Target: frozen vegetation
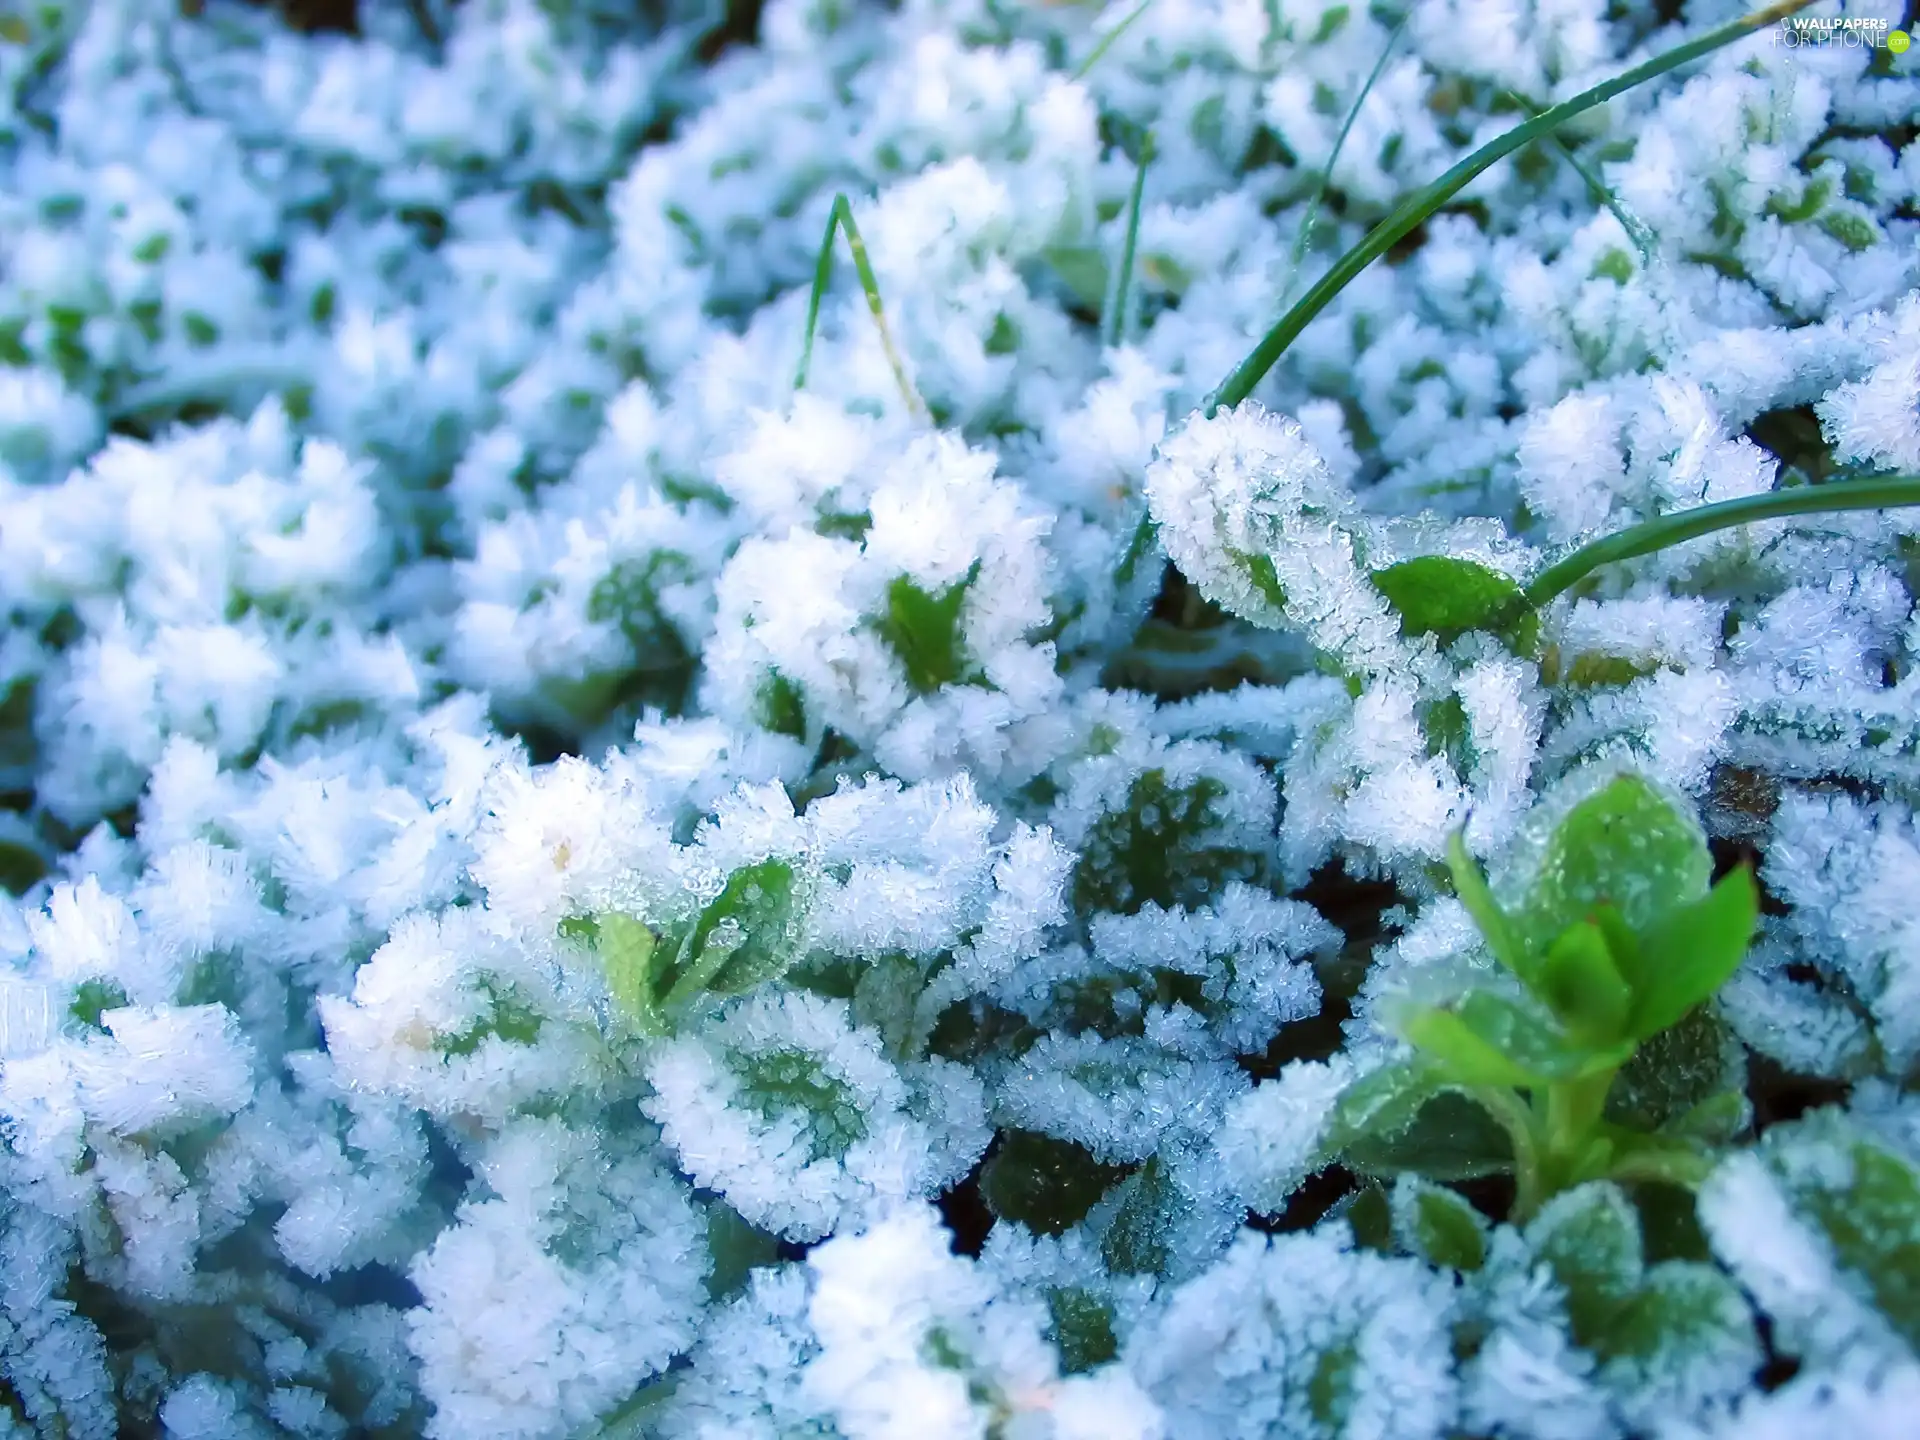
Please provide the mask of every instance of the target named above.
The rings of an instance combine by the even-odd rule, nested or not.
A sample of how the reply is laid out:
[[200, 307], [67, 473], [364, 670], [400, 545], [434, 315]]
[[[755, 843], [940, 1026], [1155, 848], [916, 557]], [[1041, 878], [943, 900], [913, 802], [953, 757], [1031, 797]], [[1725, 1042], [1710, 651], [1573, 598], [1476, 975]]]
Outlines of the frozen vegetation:
[[[1591, 108], [1487, 168], [1330, 299], [1248, 394], [1208, 403], [1280, 317], [1401, 201], [1516, 124], [1737, 17], [1720, 0], [1114, 0], [768, 0], [753, 26], [680, 0], [362, 0], [353, 34], [222, 0], [74, 0], [13, 7], [0, 42], [0, 605], [0, 1436], [754, 1440], [1896, 1440], [1920, 1401], [1920, 507], [1846, 509], [1920, 471], [1920, 54], [1751, 33]], [[1581, 545], [1726, 502], [1763, 517], [1569, 573]], [[840, 194], [832, 273], [811, 328], [816, 263]]]

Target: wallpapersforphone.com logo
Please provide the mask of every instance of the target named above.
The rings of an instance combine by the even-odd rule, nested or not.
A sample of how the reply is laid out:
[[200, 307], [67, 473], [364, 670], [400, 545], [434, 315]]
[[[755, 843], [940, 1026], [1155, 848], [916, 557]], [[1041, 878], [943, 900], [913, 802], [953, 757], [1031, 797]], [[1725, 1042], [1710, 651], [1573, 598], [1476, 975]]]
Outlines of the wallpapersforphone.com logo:
[[1904, 54], [1911, 47], [1912, 37], [1905, 31], [1895, 28], [1889, 19], [1810, 17], [1795, 16], [1782, 21], [1771, 31], [1774, 47], [1794, 48], [1807, 47], [1839, 47], [1859, 49], [1885, 49], [1896, 55]]

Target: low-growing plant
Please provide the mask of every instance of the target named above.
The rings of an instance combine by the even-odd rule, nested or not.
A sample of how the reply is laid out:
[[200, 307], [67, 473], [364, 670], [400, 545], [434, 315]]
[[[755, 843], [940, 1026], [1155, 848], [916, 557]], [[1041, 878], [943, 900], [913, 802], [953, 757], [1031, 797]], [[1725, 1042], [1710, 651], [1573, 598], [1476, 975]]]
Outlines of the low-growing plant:
[[[1758, 917], [1758, 885], [1743, 865], [1709, 886], [1712, 864], [1703, 833], [1691, 816], [1637, 774], [1623, 774], [1569, 811], [1548, 836], [1523, 892], [1503, 905], [1456, 833], [1448, 857], [1454, 889], [1501, 969], [1444, 1004], [1404, 1003], [1391, 1022], [1415, 1053], [1368, 1074], [1342, 1095], [1325, 1150], [1360, 1170], [1455, 1179], [1510, 1170], [1516, 1180], [1515, 1219], [1527, 1219], [1557, 1193], [1593, 1180], [1650, 1181], [1693, 1187], [1710, 1172], [1719, 1149], [1745, 1126], [1747, 1101], [1735, 1090], [1713, 1094], [1651, 1131], [1608, 1118], [1608, 1102], [1617, 1078], [1641, 1048], [1682, 1021], [1735, 973], [1754, 935]], [[1449, 1095], [1466, 1101], [1495, 1123], [1489, 1127], [1437, 1101]], [[1482, 1143], [1503, 1134], [1507, 1149]]]

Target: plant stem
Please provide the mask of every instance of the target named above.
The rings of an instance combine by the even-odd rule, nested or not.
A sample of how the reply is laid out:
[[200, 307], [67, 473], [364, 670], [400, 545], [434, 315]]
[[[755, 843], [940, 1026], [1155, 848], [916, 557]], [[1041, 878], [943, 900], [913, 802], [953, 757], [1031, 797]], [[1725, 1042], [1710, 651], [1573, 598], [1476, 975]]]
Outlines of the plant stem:
[[1073, 73], [1072, 79], [1076, 81], [1083, 80], [1112, 46], [1153, 4], [1153, 0], [1141, 0], [1140, 4], [1102, 37], [1087, 57]]
[[1604, 565], [1645, 555], [1724, 529], [1791, 516], [1920, 505], [1920, 476], [1894, 476], [1832, 482], [1824, 485], [1796, 487], [1718, 502], [1655, 518], [1583, 546], [1536, 577], [1524, 590], [1520, 603], [1534, 610], [1543, 607]]
[[1139, 160], [1131, 192], [1122, 250], [1112, 300], [1102, 320], [1102, 348], [1113, 349], [1123, 343], [1127, 330], [1127, 311], [1130, 301], [1147, 168], [1154, 156], [1154, 136], [1150, 130], [1142, 140]]
[[1331, 173], [1366, 98], [1382, 73], [1413, 13], [1410, 6], [1391, 33], [1372, 69], [1349, 108], [1326, 163], [1321, 172], [1296, 236], [1290, 258], [1288, 277], [1281, 299], [1282, 305], [1289, 298], [1308, 246], [1321, 204], [1330, 185]]
[[1316, 283], [1202, 404], [1205, 414], [1241, 403], [1312, 320], [1372, 261], [1379, 257], [1479, 175], [1501, 159], [1605, 101], [1805, 8], [1812, 0], [1780, 0], [1702, 35], [1548, 110], [1483, 146], [1429, 185], [1404, 200]]
[[925, 415], [925, 408], [909, 379], [902, 359], [896, 348], [887, 323], [877, 281], [845, 192], [836, 193], [819, 253], [807, 314], [802, 355], [795, 379], [795, 390], [805, 388], [823, 295], [830, 280], [836, 228], [844, 230], [854, 264], [887, 359], [910, 413], [917, 417]]

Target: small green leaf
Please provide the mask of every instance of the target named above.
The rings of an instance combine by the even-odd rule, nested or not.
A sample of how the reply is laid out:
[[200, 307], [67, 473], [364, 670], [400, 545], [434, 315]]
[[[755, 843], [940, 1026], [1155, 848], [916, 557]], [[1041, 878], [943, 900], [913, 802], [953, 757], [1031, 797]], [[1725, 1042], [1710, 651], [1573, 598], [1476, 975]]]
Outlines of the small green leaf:
[[1751, 944], [1759, 919], [1759, 891], [1750, 870], [1743, 866], [1727, 874], [1704, 899], [1661, 915], [1642, 935], [1640, 951], [1644, 968], [1636, 978], [1631, 1030], [1641, 1040], [1672, 1026], [1721, 987], [1737, 970]]
[[1448, 865], [1456, 894], [1473, 919], [1494, 958], [1524, 982], [1531, 981], [1532, 967], [1527, 949], [1507, 916], [1498, 904], [1478, 865], [1466, 847], [1463, 828], [1452, 835], [1448, 847]]
[[905, 667], [913, 690], [923, 695], [938, 691], [942, 686], [962, 680], [966, 672], [958, 619], [980, 567], [977, 561], [964, 578], [934, 596], [905, 576], [896, 577], [888, 587], [887, 614], [876, 625], [883, 640], [892, 648]]
[[1101, 1163], [1080, 1146], [1035, 1132], [1005, 1130], [979, 1176], [981, 1196], [995, 1216], [1019, 1223], [1039, 1234], [1057, 1235], [1079, 1223], [1106, 1192], [1127, 1175], [1126, 1169]]
[[1412, 1011], [1399, 1024], [1402, 1036], [1440, 1064], [1447, 1077], [1469, 1086], [1486, 1085], [1531, 1089], [1548, 1082], [1577, 1080], [1619, 1067], [1633, 1051], [1630, 1043], [1595, 1048], [1583, 1045], [1553, 1028], [1547, 1021], [1494, 993], [1476, 990], [1448, 1009], [1429, 1008]]
[[[1597, 910], [1612, 905], [1629, 931], [1642, 935], [1653, 922], [1669, 911], [1705, 897], [1712, 869], [1704, 835], [1692, 813], [1685, 814], [1641, 777], [1624, 774], [1576, 806], [1559, 822], [1548, 842], [1518, 922], [1525, 937], [1543, 948], [1570, 926], [1596, 917]], [[1626, 975], [1629, 984], [1638, 989], [1635, 975]]]
[[1634, 996], [1616, 968], [1603, 930], [1596, 923], [1584, 922], [1568, 928], [1549, 949], [1539, 966], [1532, 986], [1573, 1036], [1591, 1043], [1610, 1044], [1622, 1038]]
[[1618, 1310], [1640, 1286], [1644, 1274], [1642, 1241], [1637, 1214], [1625, 1193], [1610, 1183], [1591, 1183], [1566, 1192], [1550, 1201], [1525, 1231], [1535, 1257], [1546, 1264], [1567, 1293], [1569, 1319], [1576, 1342], [1591, 1349], [1600, 1340]]
[[768, 859], [733, 872], [721, 894], [704, 909], [691, 937], [688, 953], [696, 957], [687, 974], [676, 980], [675, 990], [697, 975], [700, 987], [717, 995], [741, 994], [785, 973], [798, 958], [800, 938], [800, 900], [797, 875], [788, 861]]
[[1467, 1201], [1454, 1192], [1412, 1176], [1404, 1176], [1395, 1187], [1393, 1201], [1396, 1234], [1404, 1248], [1433, 1264], [1469, 1273], [1479, 1270], [1485, 1260], [1487, 1222]]
[[616, 1013], [641, 1034], [656, 1034], [661, 1029], [654, 997], [654, 963], [658, 937], [637, 919], [617, 912], [610, 912], [597, 918], [592, 939], [603, 965]]
[[799, 686], [776, 670], [768, 673], [759, 686], [755, 699], [755, 720], [765, 729], [797, 739], [805, 739], [806, 730], [804, 698]]
[[1077, 1287], [1051, 1287], [1044, 1292], [1051, 1323], [1049, 1329], [1060, 1356], [1062, 1371], [1068, 1375], [1083, 1373], [1106, 1363], [1118, 1354], [1112, 1306], [1093, 1292]]
[[1730, 1355], [1735, 1373], [1757, 1367], [1763, 1358], [1754, 1327], [1752, 1312], [1738, 1285], [1722, 1271], [1708, 1264], [1671, 1261], [1650, 1268], [1641, 1286], [1623, 1301], [1590, 1339], [1590, 1347], [1605, 1360], [1634, 1360], [1645, 1374], [1671, 1374], [1691, 1364], [1712, 1363], [1715, 1355]]
[[1417, 1110], [1414, 1118], [1394, 1132], [1380, 1131], [1356, 1137], [1339, 1155], [1343, 1165], [1357, 1173], [1382, 1177], [1415, 1174], [1436, 1181], [1464, 1181], [1510, 1172], [1515, 1168], [1514, 1142], [1510, 1133], [1479, 1100], [1461, 1091], [1441, 1090]]
[[1522, 601], [1522, 588], [1507, 575], [1475, 562], [1441, 555], [1420, 556], [1371, 572], [1371, 580], [1400, 617], [1403, 632], [1408, 635], [1434, 634], [1446, 641], [1468, 631], [1495, 628], [1509, 619]]
[[1446, 1088], [1447, 1083], [1433, 1064], [1419, 1060], [1388, 1064], [1373, 1071], [1346, 1088], [1337, 1101], [1322, 1144], [1325, 1157], [1332, 1161], [1350, 1146], [1368, 1136], [1392, 1137], [1412, 1127], [1423, 1108]]
[[1716, 1146], [1732, 1145], [1749, 1128], [1753, 1120], [1753, 1109], [1746, 1095], [1737, 1091], [1726, 1091], [1700, 1102], [1664, 1127], [1663, 1133], [1682, 1139], [1689, 1139]]

